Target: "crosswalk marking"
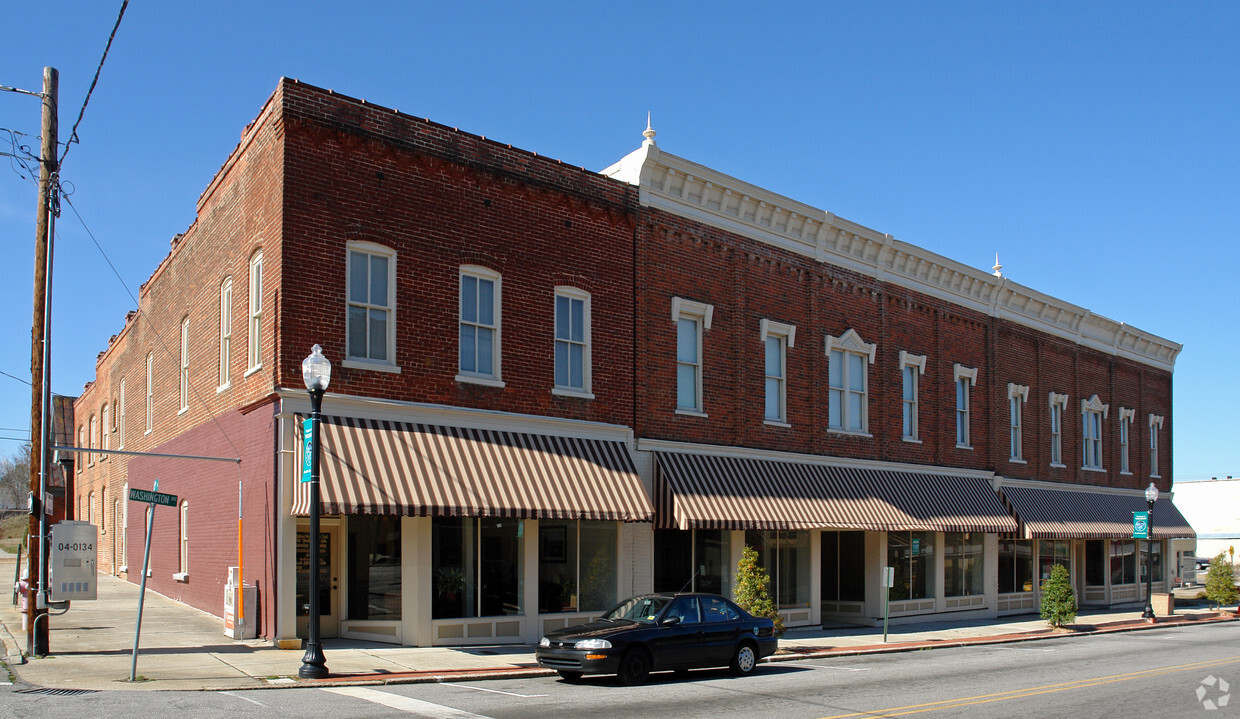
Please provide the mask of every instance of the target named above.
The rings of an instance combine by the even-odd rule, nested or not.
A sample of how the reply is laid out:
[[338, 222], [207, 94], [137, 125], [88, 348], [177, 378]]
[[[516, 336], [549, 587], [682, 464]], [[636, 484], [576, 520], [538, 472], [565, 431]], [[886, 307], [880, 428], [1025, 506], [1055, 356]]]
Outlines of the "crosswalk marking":
[[363, 687], [338, 687], [336, 688], [323, 688], [323, 691], [349, 696], [432, 719], [488, 719], [487, 717], [441, 705]]

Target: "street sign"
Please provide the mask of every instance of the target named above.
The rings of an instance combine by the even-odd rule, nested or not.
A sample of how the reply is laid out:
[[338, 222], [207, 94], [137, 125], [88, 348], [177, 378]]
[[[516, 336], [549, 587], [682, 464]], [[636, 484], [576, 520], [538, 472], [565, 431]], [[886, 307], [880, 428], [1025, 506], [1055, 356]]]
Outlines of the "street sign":
[[911, 552], [913, 556], [920, 556], [920, 538], [913, 537], [912, 542]]
[[1148, 524], [1148, 511], [1132, 512], [1133, 522], [1133, 539], [1149, 539]]
[[175, 495], [132, 488], [129, 491], [129, 500], [176, 507], [177, 503], [177, 496]]
[[315, 440], [314, 433], [314, 425], [313, 418], [307, 417], [303, 421], [302, 473], [300, 481], [304, 483], [311, 482], [312, 467], [313, 445]]

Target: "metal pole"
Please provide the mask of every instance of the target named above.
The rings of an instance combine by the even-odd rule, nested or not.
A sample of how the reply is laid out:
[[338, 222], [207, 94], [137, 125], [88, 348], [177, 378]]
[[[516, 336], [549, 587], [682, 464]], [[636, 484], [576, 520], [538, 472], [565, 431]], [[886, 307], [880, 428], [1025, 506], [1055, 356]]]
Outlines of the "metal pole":
[[1146, 605], [1143, 612], [1142, 617], [1152, 623], [1156, 620], [1152, 605], [1153, 547], [1153, 535], [1154, 531], [1153, 514], [1154, 502], [1147, 500], [1148, 507], [1147, 520], [1147, 551], [1146, 572], [1147, 576], [1146, 587]]
[[309, 593], [308, 639], [302, 665], [298, 671], [301, 678], [323, 678], [329, 674], [320, 636], [319, 596], [320, 588], [320, 449], [321, 440], [320, 421], [321, 402], [324, 393], [323, 389], [310, 389], [310, 395], [312, 408], [311, 417], [312, 437], [311, 454], [310, 501]]
[[154, 509], [155, 505], [153, 502], [148, 504], [148, 514], [144, 556], [142, 570], [138, 610], [131, 664], [130, 682], [136, 681], [136, 668], [145, 592], [149, 563], [149, 558], [153, 528]]

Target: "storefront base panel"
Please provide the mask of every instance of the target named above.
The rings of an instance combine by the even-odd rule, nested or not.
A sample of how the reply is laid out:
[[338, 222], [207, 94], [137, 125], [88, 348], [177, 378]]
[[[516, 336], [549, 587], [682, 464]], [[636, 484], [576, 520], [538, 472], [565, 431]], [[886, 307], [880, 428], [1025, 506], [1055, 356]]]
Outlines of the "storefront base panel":
[[500, 618], [485, 618], [474, 620], [436, 620], [432, 622], [433, 644], [439, 646], [458, 646], [494, 643], [526, 643], [524, 635], [525, 617], [502, 617]]
[[341, 622], [341, 634], [342, 638], [397, 644], [403, 644], [402, 633], [402, 623], [398, 621], [352, 621], [346, 620]]
[[813, 620], [810, 608], [806, 607], [786, 609], [779, 610], [781, 616], [785, 627], [792, 627], [807, 626], [819, 624]]
[[1020, 593], [1002, 594], [998, 595], [998, 612], [1000, 616], [1016, 614], [1021, 614], [1037, 612], [1038, 608], [1033, 592], [1018, 592]]

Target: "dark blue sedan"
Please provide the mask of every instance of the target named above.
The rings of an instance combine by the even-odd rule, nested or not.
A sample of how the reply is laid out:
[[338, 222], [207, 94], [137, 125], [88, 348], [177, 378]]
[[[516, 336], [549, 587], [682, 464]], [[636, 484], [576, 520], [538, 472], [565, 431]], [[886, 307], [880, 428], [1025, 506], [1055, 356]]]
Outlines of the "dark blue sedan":
[[776, 652], [777, 642], [772, 619], [753, 617], [728, 599], [718, 595], [701, 593], [662, 593], [637, 596], [624, 601], [595, 621], [551, 632], [542, 638], [536, 651], [536, 658], [540, 666], [556, 670], [566, 681], [576, 681], [586, 674], [617, 674], [622, 684], [633, 685], [644, 683], [652, 671], [728, 666], [737, 675], [750, 675], [760, 660]]

